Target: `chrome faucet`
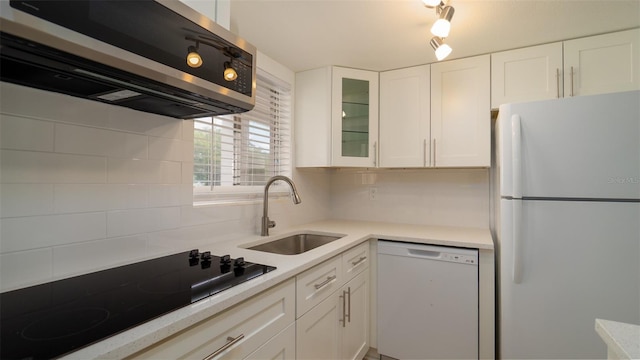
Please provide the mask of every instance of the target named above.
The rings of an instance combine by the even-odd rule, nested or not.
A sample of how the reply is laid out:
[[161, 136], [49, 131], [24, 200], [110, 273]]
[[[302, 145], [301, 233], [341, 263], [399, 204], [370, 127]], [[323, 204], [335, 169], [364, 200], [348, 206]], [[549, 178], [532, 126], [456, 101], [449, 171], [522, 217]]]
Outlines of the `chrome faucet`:
[[300, 204], [301, 200], [294, 183], [290, 178], [281, 175], [277, 175], [269, 179], [266, 184], [264, 189], [263, 212], [261, 234], [261, 236], [269, 236], [269, 228], [272, 228], [276, 226], [275, 221], [269, 220], [268, 213], [268, 190], [271, 185], [276, 181], [281, 180], [289, 184], [291, 188], [292, 192], [292, 200], [294, 204]]

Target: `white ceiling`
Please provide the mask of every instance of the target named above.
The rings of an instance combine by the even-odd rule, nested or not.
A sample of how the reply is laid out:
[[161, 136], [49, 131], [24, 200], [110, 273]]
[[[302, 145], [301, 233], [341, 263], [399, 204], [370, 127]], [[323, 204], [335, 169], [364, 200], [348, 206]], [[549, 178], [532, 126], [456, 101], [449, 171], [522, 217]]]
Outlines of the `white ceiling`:
[[[430, 27], [436, 18], [435, 11], [423, 6], [421, 0], [231, 0], [231, 30], [254, 45], [262, 52], [296, 72], [328, 65], [337, 65], [378, 71], [436, 62], [433, 52], [429, 45]], [[451, 32], [446, 41], [453, 49], [450, 59], [470, 56], [636, 27], [640, 27], [640, 0], [450, 0], [449, 4], [455, 8]]]

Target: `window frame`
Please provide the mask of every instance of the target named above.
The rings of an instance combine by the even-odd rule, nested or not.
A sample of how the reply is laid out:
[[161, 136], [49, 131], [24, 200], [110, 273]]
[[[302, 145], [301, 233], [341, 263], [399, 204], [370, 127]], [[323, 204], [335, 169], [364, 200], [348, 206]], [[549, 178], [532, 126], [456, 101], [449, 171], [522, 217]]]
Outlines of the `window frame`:
[[[194, 173], [196, 164], [195, 160], [196, 152], [195, 148], [196, 140], [197, 123], [198, 119], [193, 119], [194, 143], [193, 148], [194, 152], [193, 161], [194, 169], [192, 173], [193, 201], [194, 205], [201, 205], [231, 203], [256, 203], [261, 200], [264, 193], [264, 185], [249, 186], [245, 185], [217, 186], [212, 185], [196, 186]], [[262, 78], [256, 82], [258, 87], [264, 80], [286, 93], [284, 102], [287, 107], [280, 116], [280, 120], [284, 120], [285, 135], [280, 140], [284, 144], [278, 149], [288, 149], [288, 155], [284, 157], [285, 163], [277, 174], [291, 177], [293, 172], [293, 114], [294, 74], [287, 70], [283, 76], [274, 75], [267, 70], [258, 67], [256, 77]], [[271, 186], [269, 192], [270, 196], [281, 197], [289, 195], [289, 188], [277, 182]], [[221, 117], [243, 116], [242, 113], [226, 115]], [[242, 133], [249, 131], [250, 127], [242, 128]], [[260, 92], [260, 88], [256, 92], [256, 97]]]

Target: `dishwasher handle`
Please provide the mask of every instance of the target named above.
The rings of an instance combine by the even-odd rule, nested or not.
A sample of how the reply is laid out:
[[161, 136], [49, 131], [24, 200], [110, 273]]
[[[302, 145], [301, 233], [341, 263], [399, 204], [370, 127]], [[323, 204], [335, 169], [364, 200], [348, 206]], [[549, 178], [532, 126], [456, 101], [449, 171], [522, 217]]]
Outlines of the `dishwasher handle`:
[[453, 262], [474, 265], [478, 265], [478, 250], [467, 248], [457, 248], [433, 245], [399, 242], [387, 240], [378, 240], [378, 255], [386, 255], [427, 260]]
[[412, 255], [416, 257], [421, 257], [433, 259], [437, 259], [441, 258], [442, 254], [441, 252], [428, 250], [418, 249], [414, 249], [408, 248], [409, 255]]

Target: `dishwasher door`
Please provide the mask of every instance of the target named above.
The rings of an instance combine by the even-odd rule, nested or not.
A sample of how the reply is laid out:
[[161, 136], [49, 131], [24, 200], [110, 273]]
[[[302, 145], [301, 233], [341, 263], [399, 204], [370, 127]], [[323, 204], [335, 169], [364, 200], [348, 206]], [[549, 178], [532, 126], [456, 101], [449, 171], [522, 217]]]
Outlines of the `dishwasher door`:
[[378, 283], [377, 287], [378, 309], [378, 352], [385, 357], [401, 359], [478, 359], [479, 316], [478, 311], [478, 251], [473, 249], [454, 248], [439, 246], [378, 240]]

